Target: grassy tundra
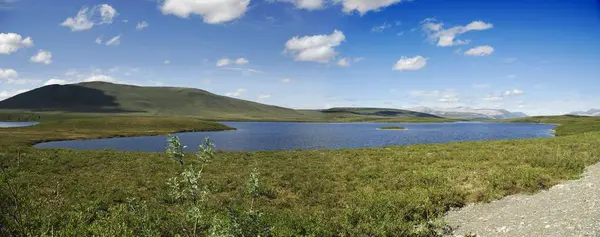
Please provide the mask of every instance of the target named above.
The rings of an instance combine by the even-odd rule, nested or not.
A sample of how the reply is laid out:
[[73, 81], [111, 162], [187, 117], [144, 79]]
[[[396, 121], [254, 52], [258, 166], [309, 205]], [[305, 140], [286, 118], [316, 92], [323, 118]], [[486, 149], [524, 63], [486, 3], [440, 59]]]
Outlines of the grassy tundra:
[[[0, 177], [0, 235], [135, 236], [251, 236], [259, 234], [265, 236], [430, 236], [439, 234], [445, 225], [437, 221], [449, 208], [462, 206], [471, 202], [484, 202], [517, 193], [532, 193], [569, 179], [577, 179], [587, 166], [600, 161], [600, 119], [577, 117], [538, 117], [518, 121], [553, 123], [559, 124], [556, 138], [503, 141], [491, 141], [320, 151], [228, 152], [185, 154], [185, 166], [173, 161], [174, 154], [109, 151], [79, 151], [64, 149], [37, 149], [30, 146], [37, 141], [162, 134], [178, 131], [201, 131], [230, 129], [222, 125], [190, 118], [118, 117], [114, 118], [74, 117], [67, 115], [5, 115], [24, 119], [39, 119], [42, 123], [37, 127], [0, 129], [0, 159], [2, 170]], [[174, 198], [172, 190], [184, 190], [179, 199]], [[196, 182], [178, 183], [170, 182], [176, 179]]]

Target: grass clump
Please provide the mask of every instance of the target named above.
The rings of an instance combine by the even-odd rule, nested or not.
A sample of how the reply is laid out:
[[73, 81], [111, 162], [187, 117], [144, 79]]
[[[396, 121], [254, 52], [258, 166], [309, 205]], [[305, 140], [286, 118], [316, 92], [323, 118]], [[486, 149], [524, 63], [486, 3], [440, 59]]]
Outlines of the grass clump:
[[405, 130], [405, 128], [400, 126], [381, 126], [383, 127], [379, 127], [378, 130]]

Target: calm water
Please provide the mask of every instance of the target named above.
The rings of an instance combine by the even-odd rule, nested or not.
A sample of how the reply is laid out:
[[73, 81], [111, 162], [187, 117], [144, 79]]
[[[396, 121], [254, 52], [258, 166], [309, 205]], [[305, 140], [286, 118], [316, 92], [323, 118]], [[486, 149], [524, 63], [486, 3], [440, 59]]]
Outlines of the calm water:
[[[223, 122], [223, 124], [239, 129], [235, 131], [186, 133], [178, 134], [183, 144], [188, 146], [187, 151], [195, 151], [206, 136], [210, 137], [218, 150], [233, 151], [288, 150], [299, 149], [329, 149], [352, 148], [433, 143], [441, 143], [463, 141], [512, 139], [544, 137], [552, 137], [551, 130], [555, 125], [512, 123], [478, 123], [474, 122], [464, 123], [423, 123], [419, 124], [387, 123], [290, 123], [255, 122]], [[166, 144], [166, 136], [154, 136], [152, 137], [142, 137], [120, 138], [51, 142], [39, 144], [35, 147], [54, 148], [65, 148], [95, 150], [108, 149], [127, 151], [140, 151], [163, 152]], [[380, 126], [396, 125], [404, 127], [408, 130], [396, 131], [377, 130]]]
[[33, 126], [38, 124], [40, 123], [34, 122], [0, 122], [0, 128], [7, 128], [18, 127], [22, 127]]

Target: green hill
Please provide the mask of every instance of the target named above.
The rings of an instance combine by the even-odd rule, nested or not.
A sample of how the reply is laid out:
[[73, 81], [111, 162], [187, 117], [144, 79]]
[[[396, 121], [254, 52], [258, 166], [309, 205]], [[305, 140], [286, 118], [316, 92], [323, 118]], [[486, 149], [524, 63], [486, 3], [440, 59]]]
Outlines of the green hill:
[[79, 84], [63, 85], [49, 85], [26, 92], [0, 102], [0, 109], [10, 109], [40, 111], [87, 112], [104, 113], [142, 113], [154, 115], [197, 116], [216, 119], [239, 118], [255, 119], [272, 117], [281, 118], [296, 118], [304, 115], [291, 109], [268, 105], [217, 95], [200, 89], [167, 87], [146, 87], [99, 82], [88, 82]]
[[364, 108], [335, 108], [324, 110], [296, 110], [217, 95], [203, 90], [191, 88], [163, 87], [147, 87], [99, 82], [88, 82], [76, 84], [44, 86], [15, 96], [0, 102], [0, 109], [6, 110], [33, 111], [51, 111], [81, 113], [112, 113], [127, 114], [134, 113], [146, 115], [173, 116], [195, 116], [207, 119], [220, 120], [269, 120], [302, 121], [411, 121], [421, 120], [432, 121], [443, 120], [436, 116], [423, 113], [394, 109]]

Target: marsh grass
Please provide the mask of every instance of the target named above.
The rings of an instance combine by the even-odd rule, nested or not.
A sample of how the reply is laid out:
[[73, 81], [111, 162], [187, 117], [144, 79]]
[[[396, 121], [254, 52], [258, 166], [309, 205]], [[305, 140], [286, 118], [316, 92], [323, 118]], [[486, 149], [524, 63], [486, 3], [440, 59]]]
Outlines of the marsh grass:
[[[182, 172], [181, 164], [161, 153], [105, 151], [80, 151], [64, 149], [35, 149], [28, 145], [49, 136], [53, 139], [125, 135], [149, 131], [163, 134], [183, 129], [215, 128], [215, 124], [185, 119], [145, 120], [148, 125], [134, 126], [127, 120], [113, 121], [91, 118], [80, 118], [43, 123], [36, 127], [0, 130], [0, 159], [4, 170], [0, 177], [0, 235], [58, 235], [75, 236], [98, 235], [141, 236], [187, 236], [206, 235], [253, 236], [248, 233], [261, 233], [266, 236], [433, 236], [449, 230], [438, 219], [451, 208], [461, 207], [472, 202], [486, 202], [517, 193], [534, 193], [566, 180], [579, 178], [585, 167], [600, 161], [600, 136], [597, 118], [558, 118], [541, 119], [546, 123], [560, 123], [557, 138], [473, 142], [357, 149], [307, 151], [233, 152], [216, 152], [202, 171], [202, 184], [209, 192], [203, 203], [200, 217], [194, 220], [185, 218], [191, 206], [171, 199], [166, 191], [170, 187], [166, 181]], [[192, 153], [185, 153], [185, 166], [201, 167], [203, 162]], [[254, 167], [260, 171], [260, 187], [251, 186]], [[106, 128], [98, 134], [93, 128]]]
[[379, 127], [378, 130], [405, 130], [405, 128], [400, 126], [381, 126], [383, 127]]

